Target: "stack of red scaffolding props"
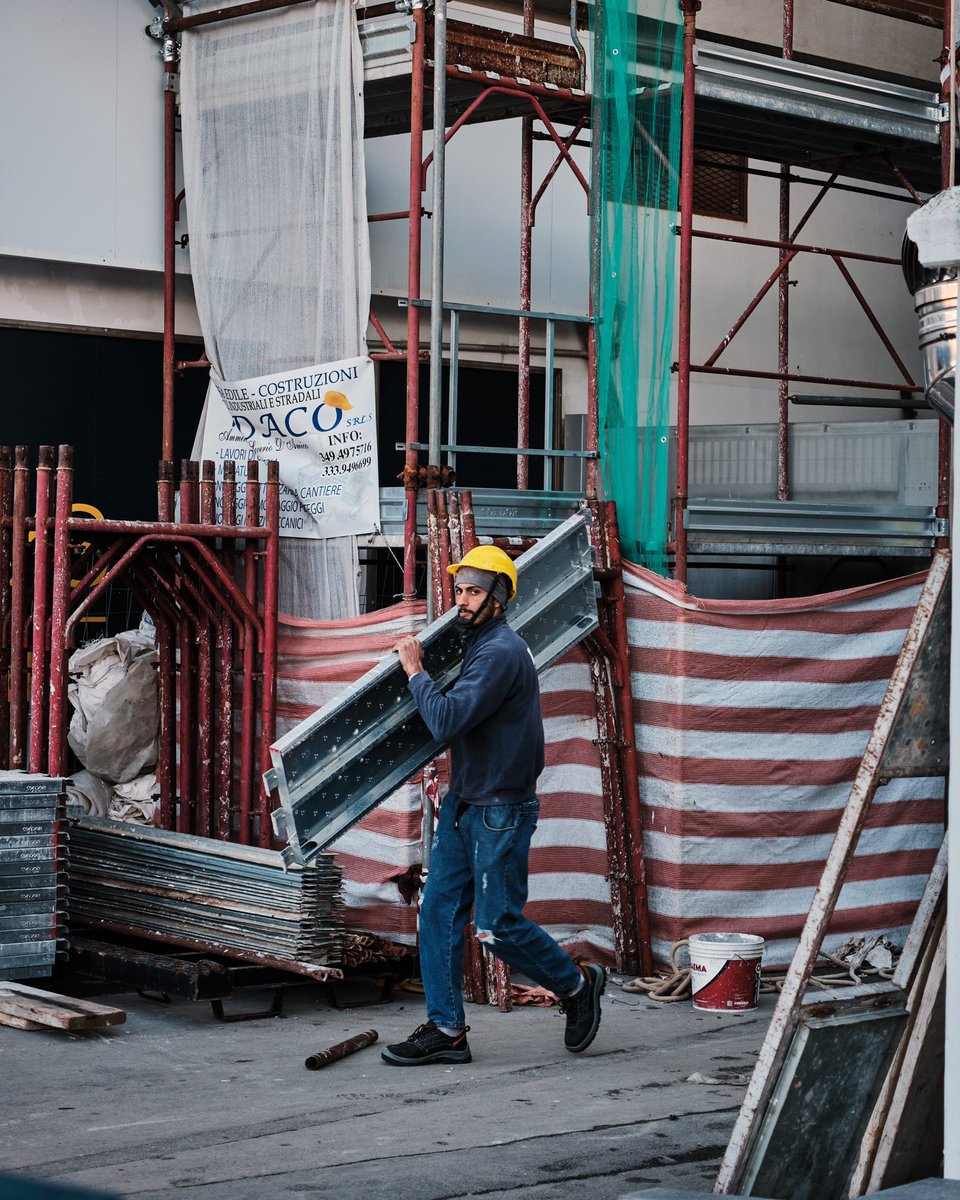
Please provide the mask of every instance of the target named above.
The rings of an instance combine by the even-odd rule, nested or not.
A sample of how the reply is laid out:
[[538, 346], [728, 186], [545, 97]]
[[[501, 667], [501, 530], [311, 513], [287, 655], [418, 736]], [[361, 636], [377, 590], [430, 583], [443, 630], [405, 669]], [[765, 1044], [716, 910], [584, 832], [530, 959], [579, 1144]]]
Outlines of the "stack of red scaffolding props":
[[[159, 823], [165, 828], [244, 843], [270, 844], [269, 801], [256, 781], [269, 764], [269, 747], [275, 735], [279, 498], [278, 464], [269, 462], [264, 488], [265, 524], [237, 525], [237, 482], [233, 463], [225, 463], [219, 522], [214, 464], [185, 462], [179, 487], [180, 519], [175, 521], [173, 463], [160, 463], [158, 522], [94, 520], [72, 516], [72, 449], [61, 445], [55, 469], [53, 447], [41, 447], [33, 488], [27, 447], [0, 447], [0, 679], [10, 678], [0, 704], [0, 767], [55, 775], [70, 774], [66, 739], [68, 662], [82, 620], [113, 585], [122, 585], [151, 617], [157, 630], [160, 719], [157, 776], [160, 789]], [[246, 514], [261, 513], [259, 463], [252, 461], [244, 481]]]

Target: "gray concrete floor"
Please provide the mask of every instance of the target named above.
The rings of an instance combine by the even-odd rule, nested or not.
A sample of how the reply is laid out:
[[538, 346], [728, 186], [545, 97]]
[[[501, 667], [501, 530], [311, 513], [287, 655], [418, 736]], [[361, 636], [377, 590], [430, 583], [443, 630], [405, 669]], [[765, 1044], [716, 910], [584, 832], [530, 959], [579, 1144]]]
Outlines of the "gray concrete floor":
[[[757, 1012], [736, 1015], [699, 1012], [688, 1002], [663, 1004], [623, 991], [613, 976], [608, 985], [599, 1037], [585, 1054], [573, 1057], [562, 1049], [563, 1020], [556, 1009], [518, 1008], [506, 1015], [486, 1006], [468, 1006], [473, 1063], [455, 1067], [395, 1068], [382, 1063], [376, 1044], [320, 1071], [306, 1071], [303, 1060], [311, 1052], [373, 1027], [383, 1042], [401, 1040], [423, 1019], [422, 998], [406, 991], [374, 1006], [336, 1009], [323, 988], [311, 985], [288, 991], [284, 1017], [233, 1024], [217, 1022], [208, 1005], [179, 1001], [166, 1008], [127, 992], [105, 1000], [128, 1011], [125, 1025], [83, 1033], [26, 1032], [0, 1026], [0, 1170], [145, 1200], [196, 1197], [206, 1200], [327, 1200], [466, 1200], [551, 1200], [565, 1196], [611, 1200], [644, 1187], [673, 1186], [709, 1193], [774, 1003], [765, 995]], [[264, 993], [240, 993], [232, 1008], [257, 1007]], [[689, 1082], [695, 1073], [718, 1082]]]

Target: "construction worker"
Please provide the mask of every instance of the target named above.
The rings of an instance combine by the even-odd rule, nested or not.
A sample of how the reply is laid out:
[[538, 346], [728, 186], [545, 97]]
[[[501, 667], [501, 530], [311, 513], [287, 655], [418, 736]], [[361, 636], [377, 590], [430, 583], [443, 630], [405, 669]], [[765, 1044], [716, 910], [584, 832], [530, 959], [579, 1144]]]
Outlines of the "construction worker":
[[586, 1049], [597, 1035], [606, 978], [602, 966], [576, 964], [545, 931], [522, 914], [527, 898], [528, 853], [540, 806], [534, 788], [544, 765], [544, 733], [537, 671], [527, 644], [508, 626], [504, 610], [516, 594], [517, 572], [509, 556], [494, 546], [479, 546], [447, 569], [455, 576], [455, 598], [466, 649], [459, 681], [443, 695], [423, 666], [421, 642], [414, 636], [403, 637], [395, 647], [422, 717], [434, 737], [452, 748], [451, 786], [442, 804], [419, 918], [420, 961], [428, 1018], [406, 1041], [386, 1047], [381, 1054], [386, 1063], [403, 1066], [471, 1062], [461, 987], [465, 929], [471, 910], [479, 942], [519, 972], [558, 995], [566, 1017], [565, 1048], [576, 1054]]

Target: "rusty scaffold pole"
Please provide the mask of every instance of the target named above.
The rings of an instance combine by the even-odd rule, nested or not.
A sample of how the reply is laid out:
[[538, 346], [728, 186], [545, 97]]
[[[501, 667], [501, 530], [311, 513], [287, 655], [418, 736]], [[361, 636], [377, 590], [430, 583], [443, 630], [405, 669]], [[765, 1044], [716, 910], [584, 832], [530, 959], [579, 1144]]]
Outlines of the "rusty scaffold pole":
[[696, 15], [701, 7], [700, 0], [680, 0], [684, 23], [680, 182], [679, 187], [680, 225], [679, 285], [677, 458], [674, 527], [676, 580], [686, 583], [687, 574], [687, 537], [684, 525], [684, 511], [688, 496], [689, 458], [690, 371], [692, 303], [692, 237]]
[[177, 208], [176, 167], [176, 117], [179, 88], [179, 69], [180, 49], [174, 33], [165, 33], [163, 41], [163, 83], [164, 211], [163, 261], [164, 283], [163, 310], [163, 366], [161, 460], [173, 460], [174, 432], [175, 315], [175, 232]]
[[423, 0], [412, 0], [412, 17], [414, 24], [411, 75], [411, 122], [409, 156], [408, 248], [405, 455], [404, 477], [405, 505], [403, 567], [403, 598], [412, 601], [416, 596], [416, 564], [418, 473], [418, 452], [413, 446], [419, 439], [419, 394], [421, 313], [417, 302], [421, 296], [421, 258], [423, 203], [422, 163], [423, 158], [425, 42], [425, 16]]
[[[940, 145], [941, 189], [952, 187], [955, 181], [956, 65], [954, 18], [954, 0], [943, 0], [943, 47], [941, 53], [940, 96], [949, 118], [940, 125]], [[939, 420], [937, 518], [945, 524], [950, 516], [951, 476], [951, 430], [942, 418]], [[944, 535], [937, 539], [937, 548], [946, 548], [950, 543], [949, 537]], [[955, 512], [952, 519], [958, 519]]]
[[[790, 493], [789, 450], [789, 382], [787, 376], [789, 369], [789, 263], [780, 274], [778, 282], [778, 370], [781, 376], [778, 385], [777, 500], [788, 500]], [[780, 166], [779, 194], [779, 238], [782, 243], [790, 240], [790, 203], [791, 199], [790, 166], [786, 162]], [[782, 57], [787, 61], [793, 60], [793, 31], [794, 9], [793, 0], [784, 0]]]
[[[520, 203], [520, 308], [524, 313], [531, 310], [532, 233], [533, 115], [528, 113], [523, 116], [521, 122]], [[517, 449], [527, 449], [530, 445], [530, 377], [531, 335], [529, 318], [521, 316], [519, 320], [518, 339], [518, 408]], [[523, 32], [525, 37], [533, 37], [535, 31], [534, 0], [523, 0]], [[522, 490], [529, 487], [529, 456], [520, 453], [517, 457], [517, 487]]]

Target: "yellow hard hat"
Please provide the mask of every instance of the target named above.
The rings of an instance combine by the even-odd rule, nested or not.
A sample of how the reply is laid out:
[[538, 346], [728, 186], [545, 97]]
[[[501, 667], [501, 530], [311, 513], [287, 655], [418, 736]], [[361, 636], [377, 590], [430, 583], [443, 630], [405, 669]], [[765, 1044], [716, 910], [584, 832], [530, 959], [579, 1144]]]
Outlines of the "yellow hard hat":
[[459, 563], [451, 564], [446, 571], [455, 576], [462, 566], [506, 576], [510, 587], [508, 600], [512, 600], [516, 595], [517, 585], [517, 570], [511, 558], [502, 550], [495, 546], [481, 545], [472, 549], [465, 554]]

